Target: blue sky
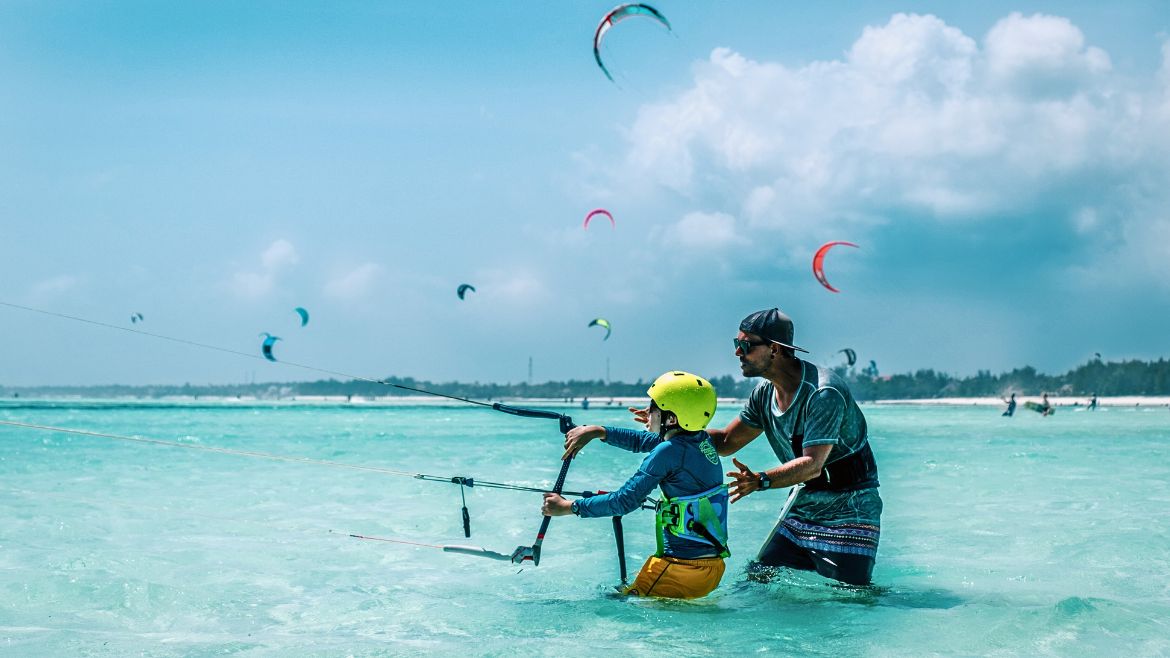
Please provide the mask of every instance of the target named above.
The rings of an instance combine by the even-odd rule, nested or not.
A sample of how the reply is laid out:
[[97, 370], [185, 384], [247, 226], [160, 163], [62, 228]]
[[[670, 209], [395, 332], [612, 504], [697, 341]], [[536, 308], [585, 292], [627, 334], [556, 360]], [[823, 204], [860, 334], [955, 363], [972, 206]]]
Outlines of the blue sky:
[[[130, 313], [144, 313], [143, 330], [259, 354], [260, 331], [280, 335], [279, 357], [361, 376], [398, 375], [445, 381], [524, 381], [532, 357], [534, 380], [605, 377], [630, 381], [680, 367], [712, 376], [737, 372], [730, 339], [747, 312], [778, 305], [796, 319], [797, 342], [830, 364], [847, 345], [888, 373], [929, 367], [961, 375], [1026, 365], [1061, 373], [1100, 352], [1108, 360], [1170, 356], [1170, 8], [1163, 2], [812, 3], [659, 1], [675, 32], [638, 18], [609, 32], [602, 52], [618, 83], [610, 83], [592, 61], [591, 34], [612, 2], [547, 3], [3, 2], [0, 13], [0, 300], [130, 327]], [[0, 384], [194, 383], [313, 379], [313, 373], [0, 307]], [[825, 268], [839, 295], [821, 288], [809, 271], [812, 252], [828, 239], [860, 244], [831, 251]], [[607, 207], [617, 220], [580, 227], [585, 213]], [[615, 326], [608, 342], [587, 322], [600, 315]], [[301, 329], [293, 307], [308, 307], [314, 318]], [[478, 289], [460, 302], [454, 289], [466, 281]]]

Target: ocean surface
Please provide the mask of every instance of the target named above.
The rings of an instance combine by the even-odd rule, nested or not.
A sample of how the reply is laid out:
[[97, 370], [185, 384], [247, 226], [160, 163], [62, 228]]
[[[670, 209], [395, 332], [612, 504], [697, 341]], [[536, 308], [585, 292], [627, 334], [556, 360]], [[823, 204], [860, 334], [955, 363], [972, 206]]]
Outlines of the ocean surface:
[[[864, 406], [880, 469], [885, 510], [873, 588], [840, 587], [815, 575], [787, 571], [768, 584], [747, 581], [743, 570], [774, 523], [786, 491], [758, 492], [733, 506], [730, 521], [732, 555], [720, 589], [698, 602], [617, 599], [610, 595], [619, 574], [611, 524], [605, 519], [553, 518], [538, 568], [442, 552], [441, 544], [470, 544], [505, 553], [533, 541], [541, 519], [538, 493], [466, 488], [473, 537], [462, 536], [460, 486], [383, 473], [0, 425], [0, 656], [372, 656], [449, 654], [486, 656], [707, 655], [895, 656], [916, 655], [1043, 656], [1170, 655], [1170, 409], [1148, 407], [1060, 410], [1050, 419], [1022, 410], [1012, 419], [989, 407]], [[0, 420], [436, 475], [550, 488], [558, 473], [562, 442], [555, 421], [515, 417], [471, 406], [48, 402], [0, 402]], [[566, 489], [613, 489], [637, 468], [641, 457], [594, 441], [571, 465]], [[624, 520], [630, 575], [654, 548], [652, 512], [638, 510]], [[579, 423], [632, 424], [624, 408], [563, 409]], [[762, 437], [739, 454], [753, 468], [776, 465]], [[738, 409], [724, 403], [715, 421], [721, 427]], [[351, 538], [352, 533], [424, 545]]]

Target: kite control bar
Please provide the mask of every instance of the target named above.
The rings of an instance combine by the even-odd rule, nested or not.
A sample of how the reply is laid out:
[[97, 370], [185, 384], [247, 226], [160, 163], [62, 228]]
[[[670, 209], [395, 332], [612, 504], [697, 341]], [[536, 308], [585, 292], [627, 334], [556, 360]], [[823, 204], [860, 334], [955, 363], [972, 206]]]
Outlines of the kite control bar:
[[[532, 561], [535, 567], [539, 565], [541, 553], [541, 547], [552, 517], [544, 516], [534, 544], [530, 546], [517, 546], [510, 559], [514, 563], [519, 563], [528, 560]], [[559, 495], [563, 490], [563, 486], [572, 457], [564, 458], [553, 492]], [[562, 416], [562, 427], [567, 417]], [[572, 427], [571, 420], [569, 420], [570, 430]]]
[[525, 417], [536, 418], [557, 419], [560, 423], [560, 430], [563, 435], [576, 426], [572, 421], [571, 417], [566, 415], [551, 411], [510, 406], [498, 402], [492, 404], [492, 409], [513, 415]]
[[[510, 406], [498, 402], [491, 405], [491, 409], [521, 417], [554, 419], [559, 421], [561, 434], [565, 434], [575, 426], [570, 416], [551, 411]], [[536, 543], [531, 547], [518, 547], [511, 557], [512, 561], [517, 562], [528, 559], [538, 564], [541, 543], [551, 517], [544, 517]], [[463, 528], [465, 537], [471, 537], [470, 516], [465, 497], [465, 488], [475, 487], [474, 478], [456, 476], [448, 480], [461, 486], [462, 514]], [[569, 463], [567, 459], [563, 465], [554, 490], [558, 494], [563, 494], [563, 486]], [[447, 479], [419, 474], [415, 478], [433, 481], [444, 481]]]
[[[536, 418], [555, 419], [559, 421], [561, 434], [565, 434], [576, 426], [569, 416], [551, 411], [510, 406], [498, 402], [491, 405], [494, 410], [518, 416]], [[510, 559], [514, 563], [520, 563], [526, 561], [532, 561], [534, 565], [539, 566], [542, 544], [551, 520], [551, 516], [544, 516], [534, 544], [530, 546], [518, 546], [512, 554]], [[564, 459], [552, 493], [560, 495], [563, 491], [564, 483], [572, 457]]]

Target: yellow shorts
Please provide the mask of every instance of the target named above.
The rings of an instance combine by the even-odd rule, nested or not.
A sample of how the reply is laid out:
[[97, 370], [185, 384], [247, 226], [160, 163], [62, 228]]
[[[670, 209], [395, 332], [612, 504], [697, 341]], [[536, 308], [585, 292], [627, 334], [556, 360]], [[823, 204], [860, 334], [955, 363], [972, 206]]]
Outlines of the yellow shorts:
[[661, 557], [651, 556], [645, 563], [634, 582], [623, 590], [624, 594], [636, 596], [648, 596], [686, 599], [706, 596], [717, 587], [724, 573], [725, 567], [724, 559], [718, 557], [693, 559], [683, 559], [667, 556]]

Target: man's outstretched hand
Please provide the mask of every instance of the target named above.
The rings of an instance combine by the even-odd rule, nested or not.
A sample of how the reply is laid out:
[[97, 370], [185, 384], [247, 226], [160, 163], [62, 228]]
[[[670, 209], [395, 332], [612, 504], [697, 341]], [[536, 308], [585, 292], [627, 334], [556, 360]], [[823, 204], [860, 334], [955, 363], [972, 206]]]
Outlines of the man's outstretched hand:
[[760, 475], [738, 460], [738, 459], [732, 458], [734, 465], [740, 470], [727, 472], [727, 476], [735, 480], [729, 484], [729, 492], [731, 495], [730, 502], [733, 503], [755, 491], [760, 489], [759, 481]]

